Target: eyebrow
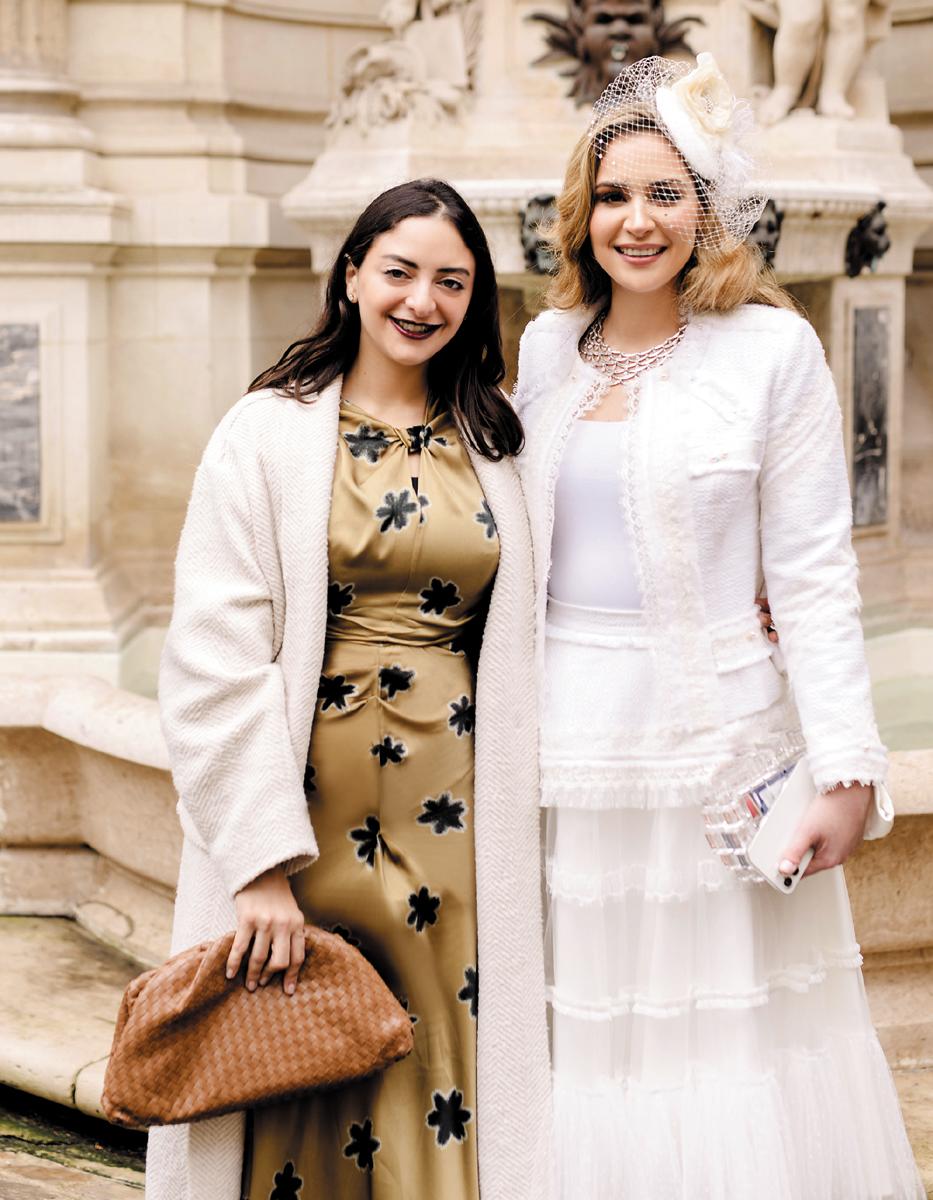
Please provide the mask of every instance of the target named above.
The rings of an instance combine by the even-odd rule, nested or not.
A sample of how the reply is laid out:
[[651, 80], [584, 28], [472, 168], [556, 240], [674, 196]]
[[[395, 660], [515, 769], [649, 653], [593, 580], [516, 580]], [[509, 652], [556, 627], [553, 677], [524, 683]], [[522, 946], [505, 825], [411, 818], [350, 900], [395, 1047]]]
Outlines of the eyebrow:
[[[382, 256], [383, 261], [395, 261], [411, 269], [418, 270], [418, 264], [410, 260], [404, 258], [398, 255], [389, 254]], [[436, 270], [435, 274], [454, 274], [469, 277], [470, 272], [467, 268], [459, 267], [441, 267]]]
[[[661, 186], [680, 185], [687, 182], [686, 177], [671, 177], [666, 179], [660, 179], [651, 181], [648, 185], [652, 187]], [[596, 190], [607, 189], [620, 189], [630, 186], [629, 182], [625, 181], [604, 181], [596, 184]]]

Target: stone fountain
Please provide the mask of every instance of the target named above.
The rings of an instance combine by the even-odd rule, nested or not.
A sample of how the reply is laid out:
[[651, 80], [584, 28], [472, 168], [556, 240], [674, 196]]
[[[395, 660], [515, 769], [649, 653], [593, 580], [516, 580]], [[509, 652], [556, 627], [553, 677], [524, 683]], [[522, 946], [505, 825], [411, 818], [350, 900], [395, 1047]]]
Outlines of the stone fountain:
[[[933, 679], [933, 639], [902, 625], [910, 558], [900, 530], [905, 286], [918, 236], [933, 219], [933, 203], [890, 121], [873, 45], [885, 35], [885, 8], [872, 4], [846, 28], [840, 55], [836, 14], [825, 32], [798, 0], [673, 0], [666, 13], [648, 0], [636, 25], [632, 2], [566, 5], [553, 0], [389, 0], [377, 21], [374, 4], [350, 5], [339, 20], [310, 1], [290, 5], [288, 18], [192, 5], [183, 43], [169, 17], [188, 0], [147, 7], [144, 46], [122, 7], [91, 0], [7, 0], [0, 18], [0, 394], [0, 651], [0, 913], [0, 958], [18, 963], [17, 998], [34, 997], [0, 1017], [15, 1036], [0, 1041], [0, 1080], [96, 1112], [114, 994], [131, 973], [165, 954], [180, 836], [153, 694], [155, 661], [170, 597], [172, 554], [195, 463], [213, 425], [251, 377], [311, 322], [320, 280], [355, 214], [382, 188], [417, 175], [441, 175], [456, 184], [476, 208], [490, 239], [502, 287], [506, 343], [512, 363], [523, 323], [541, 306], [546, 263], [533, 228], [560, 187], [565, 159], [581, 128], [595, 83], [633, 54], [711, 50], [727, 75], [768, 121], [762, 187], [773, 201], [763, 230], [777, 273], [803, 302], [826, 347], [843, 405], [868, 627], [881, 635], [869, 652], [884, 679], [916, 663], [919, 646]], [[933, 983], [933, 924], [923, 882], [933, 855], [933, 741], [895, 755], [892, 784], [901, 818], [892, 838], [863, 849], [848, 872], [876, 1018], [891, 1062], [932, 1064], [933, 1022], [917, 997]], [[73, 1005], [54, 1039], [39, 1017], [47, 976], [29, 969], [30, 945], [39, 944], [101, 982], [84, 1015]], [[281, 70], [248, 73], [258, 35]], [[200, 65], [182, 80], [181, 61]]]

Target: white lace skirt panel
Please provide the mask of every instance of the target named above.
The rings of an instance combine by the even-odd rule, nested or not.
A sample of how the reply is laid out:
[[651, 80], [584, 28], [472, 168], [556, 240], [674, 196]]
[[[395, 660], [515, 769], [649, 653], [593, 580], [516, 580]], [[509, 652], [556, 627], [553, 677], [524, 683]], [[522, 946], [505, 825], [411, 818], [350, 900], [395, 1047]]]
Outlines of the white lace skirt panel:
[[[746, 773], [766, 775], [777, 761], [799, 756], [802, 745], [795, 712], [782, 678], [767, 653], [719, 674], [726, 723], [721, 726], [678, 737], [674, 746], [664, 718], [670, 702], [658, 686], [653, 647], [640, 613], [584, 608], [548, 599], [543, 717], [546, 726], [541, 746], [543, 806], [598, 808], [695, 806], [707, 795], [714, 772], [733, 759], [742, 759]], [[761, 637], [755, 620], [754, 638]]]
[[[791, 897], [736, 880], [706, 847], [699, 805], [704, 788], [726, 756], [748, 752], [748, 720], [683, 740], [664, 755], [654, 754], [645, 724], [655, 707], [651, 650], [637, 614], [594, 612], [587, 642], [587, 611], [561, 607], [557, 625], [549, 621], [545, 658], [547, 682], [541, 746], [546, 833], [548, 979], [555, 1089], [557, 1162], [560, 1200], [920, 1200], [923, 1196], [889, 1072], [870, 1021], [842, 870], [804, 880]], [[754, 726], [777, 746], [788, 710], [777, 704], [772, 712], [758, 714]], [[650, 773], [650, 787], [640, 785], [638, 770]]]

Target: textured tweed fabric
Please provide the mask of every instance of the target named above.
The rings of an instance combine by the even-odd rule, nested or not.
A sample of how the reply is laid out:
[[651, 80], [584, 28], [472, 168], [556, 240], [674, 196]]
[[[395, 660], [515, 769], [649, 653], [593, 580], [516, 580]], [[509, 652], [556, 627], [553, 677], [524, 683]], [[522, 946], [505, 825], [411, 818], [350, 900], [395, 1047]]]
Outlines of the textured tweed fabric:
[[[887, 764], [874, 721], [859, 615], [856, 559], [851, 543], [851, 505], [841, 437], [841, 413], [822, 347], [810, 324], [789, 311], [748, 304], [731, 314], [694, 317], [671, 360], [642, 378], [634, 390], [628, 462], [619, 490], [636, 549], [647, 633], [657, 641], [656, 670], [661, 679], [644, 749], [658, 754], [677, 746], [682, 733], [711, 730], [748, 713], [748, 742], [757, 762], [782, 751], [784, 733], [757, 716], [782, 698], [787, 704], [787, 723], [803, 727], [811, 773], [821, 789], [843, 781], [881, 781]], [[602, 395], [601, 377], [579, 358], [577, 344], [596, 310], [543, 313], [522, 335], [516, 403], [527, 431], [527, 449], [519, 460], [533, 533], [537, 579], [537, 649], [542, 656], [555, 486], [565, 439], [575, 418]], [[753, 601], [763, 580], [778, 628], [786, 677], [770, 644], [761, 636]], [[626, 785], [652, 792], [652, 774], [637, 763]], [[708, 778], [679, 780], [685, 791], [706, 789]], [[658, 785], [670, 796], [669, 767], [662, 763]]]

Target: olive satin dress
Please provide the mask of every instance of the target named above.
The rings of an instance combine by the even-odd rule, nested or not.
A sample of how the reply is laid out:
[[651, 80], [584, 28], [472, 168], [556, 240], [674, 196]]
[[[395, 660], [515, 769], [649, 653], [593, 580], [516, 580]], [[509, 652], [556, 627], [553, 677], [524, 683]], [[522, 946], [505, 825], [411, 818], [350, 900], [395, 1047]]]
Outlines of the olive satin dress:
[[329, 614], [324, 663], [309, 752], [305, 791], [321, 854], [318, 861], [291, 881], [307, 920], [338, 932], [365, 954], [407, 1008], [415, 1030], [413, 1055], [369, 1080], [334, 1091], [254, 1111], [248, 1125], [243, 1197], [255, 1200], [477, 1200], [475, 1104], [477, 977], [473, 825], [473, 670], [464, 646], [476, 635], [498, 562], [498, 537], [493, 519], [454, 422], [444, 410], [432, 409], [425, 425], [399, 431], [345, 402], [342, 407], [329, 530]]

